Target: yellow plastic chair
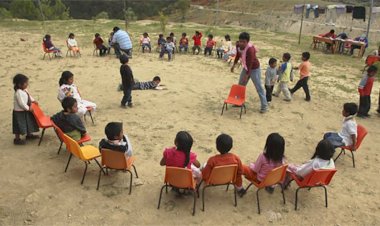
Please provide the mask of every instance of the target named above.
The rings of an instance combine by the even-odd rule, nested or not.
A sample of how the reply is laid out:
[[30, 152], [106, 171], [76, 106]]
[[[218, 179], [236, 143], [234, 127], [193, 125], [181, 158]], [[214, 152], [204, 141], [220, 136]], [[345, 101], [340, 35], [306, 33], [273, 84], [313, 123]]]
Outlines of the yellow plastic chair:
[[81, 146], [74, 140], [70, 137], [65, 134], [64, 133], [64, 138], [63, 140], [66, 145], [66, 149], [70, 152], [70, 155], [65, 169], [65, 173], [67, 171], [69, 164], [73, 155], [81, 160], [85, 163], [85, 169], [82, 177], [81, 184], [83, 184], [86, 175], [87, 169], [87, 165], [91, 162], [89, 161], [94, 160], [104, 173], [105, 173], [99, 162], [95, 159], [101, 156], [99, 149], [94, 146], [90, 145]]

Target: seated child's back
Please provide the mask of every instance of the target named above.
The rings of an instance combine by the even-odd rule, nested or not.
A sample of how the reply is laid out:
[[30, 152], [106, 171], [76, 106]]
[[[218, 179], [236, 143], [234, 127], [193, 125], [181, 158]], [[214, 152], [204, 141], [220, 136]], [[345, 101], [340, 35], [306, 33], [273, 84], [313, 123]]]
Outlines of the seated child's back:
[[115, 151], [124, 152], [127, 157], [132, 156], [132, 146], [128, 138], [123, 132], [123, 124], [119, 122], [111, 122], [106, 125], [105, 129], [105, 133], [107, 137], [107, 139], [102, 139], [99, 144], [99, 148], [100, 150], [105, 149], [107, 149]]

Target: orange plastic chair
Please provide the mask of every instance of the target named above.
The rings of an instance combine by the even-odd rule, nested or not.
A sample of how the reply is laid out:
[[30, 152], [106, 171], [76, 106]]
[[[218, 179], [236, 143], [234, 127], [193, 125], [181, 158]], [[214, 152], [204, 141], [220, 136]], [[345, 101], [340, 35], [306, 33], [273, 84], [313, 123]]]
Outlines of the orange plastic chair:
[[259, 192], [261, 189], [269, 186], [277, 185], [275, 184], [280, 185], [283, 198], [283, 203], [285, 204], [286, 203], [284, 193], [284, 188], [282, 184], [285, 178], [286, 174], [287, 164], [285, 164], [274, 169], [268, 173], [268, 174], [262, 182], [255, 180], [249, 181], [251, 182], [249, 186], [247, 187], [246, 192], [252, 186], [250, 185], [255, 185], [258, 189], [256, 192], [258, 210], [259, 215], [260, 213]]
[[71, 153], [70, 154], [65, 170], [65, 172], [67, 171], [69, 164], [73, 155], [81, 160], [85, 163], [85, 169], [82, 177], [81, 184], [83, 184], [87, 170], [87, 166], [91, 160], [94, 160], [100, 168], [103, 173], [105, 174], [105, 173], [102, 167], [96, 158], [100, 157], [101, 155], [98, 148], [95, 147], [91, 145], [80, 146], [77, 142], [70, 137], [65, 134], [64, 133], [64, 138], [63, 140], [66, 145], [67, 150]]
[[335, 169], [321, 169], [319, 170], [314, 170], [302, 180], [292, 173], [290, 173], [291, 178], [297, 183], [298, 187], [296, 191], [295, 202], [295, 210], [297, 210], [298, 196], [298, 191], [303, 188], [308, 188], [309, 190], [314, 187], [323, 187], [325, 192], [325, 205], [326, 209], [328, 207], [327, 190], [326, 186], [329, 185], [330, 182], [337, 170]]
[[245, 94], [246, 88], [247, 87], [235, 84], [233, 85], [232, 85], [228, 98], [224, 100], [224, 106], [223, 104], [221, 115], [223, 115], [224, 109], [224, 107], [227, 111], [227, 104], [232, 104], [236, 106], [239, 106], [241, 110], [240, 111], [240, 117], [241, 119], [243, 109], [244, 107], [244, 111], [246, 114], [245, 98]]
[[[207, 188], [211, 186], [218, 186], [227, 185], [227, 191], [228, 189], [228, 185], [233, 184], [235, 184], [237, 173], [238, 167], [236, 164], [234, 165], [217, 166], [212, 169], [210, 176], [207, 181], [203, 181], [199, 184], [198, 188], [198, 192], [202, 183], [205, 182], [205, 186], [203, 187], [202, 194], [202, 211], [206, 210], [205, 209], [204, 204], [205, 204], [204, 199], [206, 187]], [[237, 194], [236, 188], [234, 185], [234, 198], [235, 202], [234, 205], [236, 208], [237, 204]]]
[[42, 46], [44, 52], [43, 61], [45, 59], [46, 53], [49, 57], [49, 60], [51, 60], [51, 56], [50, 53], [54, 53], [55, 51], [54, 50], [50, 50], [47, 48], [46, 47], [44, 42], [43, 41]]
[[[62, 147], [62, 145], [64, 142], [64, 133], [53, 121], [53, 127], [60, 141], [60, 144], [57, 154], [59, 154]], [[91, 137], [87, 134], [85, 134], [81, 139], [76, 141], [78, 144], [82, 146], [83, 144], [83, 143], [87, 142], [91, 140]]]
[[352, 150], [351, 147], [345, 146], [340, 147], [341, 149], [340, 153], [338, 155], [334, 160], [335, 161], [339, 158], [342, 153], [346, 154], [345, 153], [345, 150], [349, 150], [351, 154], [353, 163], [353, 167], [355, 168], [355, 163], [354, 152], [356, 152], [359, 148], [362, 142], [368, 133], [366, 128], [365, 127], [361, 125], [357, 125], [357, 140], [355, 146], [355, 151]]
[[33, 114], [40, 129], [41, 128], [42, 128], [42, 132], [41, 135], [38, 145], [39, 147], [41, 143], [45, 132], [45, 129], [48, 128], [53, 127], [53, 123], [50, 118], [51, 117], [46, 116], [41, 109], [38, 104], [32, 102], [31, 107], [33, 110]]
[[132, 156], [128, 158], [126, 158], [125, 153], [106, 149], [102, 149], [101, 152], [102, 159], [101, 163], [102, 167], [99, 172], [99, 174], [97, 186], [97, 191], [99, 188], [102, 171], [103, 170], [101, 169], [105, 169], [107, 174], [108, 174], [108, 169], [121, 170], [125, 172], [129, 172], [130, 174], [130, 178], [129, 195], [131, 194], [132, 188], [132, 182], [133, 176], [131, 170], [132, 167], [134, 171], [137, 179], [139, 177], [138, 176], [136, 168], [134, 165], [135, 158]]
[[197, 196], [196, 191], [196, 183], [194, 180], [193, 175], [191, 170], [186, 168], [170, 167], [166, 167], [164, 183], [166, 184], [162, 186], [160, 193], [158, 205], [157, 210], [158, 208], [159, 210], [161, 201], [163, 189], [166, 188], [166, 193], [168, 192], [167, 188], [172, 187], [180, 189], [187, 189], [193, 192], [194, 201], [193, 206], [193, 210], [192, 214], [194, 217], [195, 213], [195, 208]]

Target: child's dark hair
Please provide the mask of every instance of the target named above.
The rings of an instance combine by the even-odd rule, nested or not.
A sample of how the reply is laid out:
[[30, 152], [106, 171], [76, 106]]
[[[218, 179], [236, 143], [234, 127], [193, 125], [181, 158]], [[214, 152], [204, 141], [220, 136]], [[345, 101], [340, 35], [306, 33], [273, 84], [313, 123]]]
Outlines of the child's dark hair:
[[183, 34], [182, 32], [182, 36], [186, 37], [184, 36], [188, 35], [184, 32]]
[[20, 86], [26, 83], [27, 81], [28, 83], [29, 78], [26, 76], [22, 74], [16, 74], [13, 79], [14, 89], [14, 91], [17, 91], [17, 89], [21, 89], [21, 87]]
[[224, 154], [228, 153], [231, 149], [233, 145], [233, 141], [232, 137], [226, 134], [222, 134], [218, 136], [216, 140], [216, 147], [218, 151], [222, 154]]
[[241, 32], [243, 33], [240, 33], [239, 38], [239, 40], [246, 40], [248, 43], [250, 41], [250, 37], [249, 33], [245, 32]]
[[306, 60], [306, 61], [310, 59], [310, 53], [308, 52], [303, 52], [302, 54], [302, 58]]
[[61, 105], [65, 112], [68, 112], [69, 109], [72, 109], [75, 104], [76, 102], [77, 104], [77, 100], [75, 98], [71, 97], [65, 97], [62, 101]]
[[97, 33], [96, 32], [95, 37], [99, 37], [100, 35], [101, 34]]
[[379, 70], [378, 69], [375, 65], [371, 65], [367, 70], [368, 75], [370, 73], [376, 72], [375, 73]]
[[51, 37], [49, 34], [46, 34], [44, 37], [44, 39], [48, 40], [52, 38]]
[[159, 76], [155, 76], [153, 79], [153, 81], [161, 81], [160, 77]]
[[74, 33], [70, 33], [68, 37], [71, 38], [69, 37], [74, 37]]
[[115, 140], [115, 137], [119, 136], [121, 132], [123, 129], [123, 124], [120, 122], [111, 122], [107, 124], [105, 128], [105, 133], [108, 140]]
[[270, 64], [268, 65], [271, 65], [277, 62], [277, 59], [275, 58], [270, 58], [268, 63]]
[[313, 159], [317, 157], [322, 159], [325, 160], [330, 160], [333, 156], [335, 151], [334, 147], [329, 140], [325, 139], [319, 142], [315, 150], [315, 152], [311, 159]]
[[343, 106], [344, 111], [350, 115], [355, 115], [357, 113], [358, 109], [358, 107], [356, 103], [350, 102], [352, 103], [345, 103]]
[[124, 55], [121, 55], [119, 59], [121, 64], [124, 64], [129, 62], [129, 60], [128, 56], [123, 54]]
[[175, 144], [177, 148], [178, 151], [181, 151], [185, 153], [186, 157], [184, 165], [186, 168], [190, 160], [190, 154], [191, 148], [193, 144], [193, 139], [189, 133], [185, 131], [181, 131], [177, 133], [175, 140]]
[[149, 36], [147, 32], [145, 32], [144, 31], [143, 36]]
[[228, 34], [225, 35], [225, 40], [227, 41], [231, 41], [230, 35]]
[[268, 135], [265, 146], [265, 152], [264, 154], [266, 158], [275, 162], [279, 162], [283, 159], [285, 147], [285, 141], [283, 137], [278, 133], [272, 133]]
[[169, 36], [167, 37], [166, 38], [167, 41], [171, 41], [173, 39]]
[[72, 72], [68, 71], [64, 71], [61, 76], [60, 80], [59, 81], [59, 86], [62, 86], [63, 84], [67, 84], [69, 79], [73, 77], [74, 76]]
[[292, 58], [291, 57], [290, 53], [284, 53], [283, 56], [284, 59], [288, 61]]
[[170, 36], [174, 36], [174, 33], [172, 32], [168, 35]]
[[214, 37], [212, 36], [214, 35], [210, 34], [209, 33], [208, 38], [212, 39]]
[[332, 29], [331, 28], [330, 33], [334, 34], [336, 32], [334, 31], [336, 30]]
[[199, 31], [195, 31], [195, 34], [198, 35], [201, 33]]
[[159, 34], [159, 38], [162, 38], [163, 36], [163, 34]]
[[120, 31], [120, 28], [116, 26], [113, 28], [113, 31], [114, 33], [118, 31], [119, 29]]

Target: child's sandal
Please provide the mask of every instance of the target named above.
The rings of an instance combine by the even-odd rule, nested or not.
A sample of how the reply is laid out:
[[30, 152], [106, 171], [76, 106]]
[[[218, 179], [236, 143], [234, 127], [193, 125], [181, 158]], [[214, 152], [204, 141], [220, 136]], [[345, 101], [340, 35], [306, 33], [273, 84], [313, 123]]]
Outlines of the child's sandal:
[[14, 144], [17, 145], [25, 145], [26, 142], [24, 140], [18, 139], [14, 139]]

